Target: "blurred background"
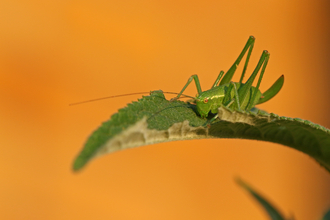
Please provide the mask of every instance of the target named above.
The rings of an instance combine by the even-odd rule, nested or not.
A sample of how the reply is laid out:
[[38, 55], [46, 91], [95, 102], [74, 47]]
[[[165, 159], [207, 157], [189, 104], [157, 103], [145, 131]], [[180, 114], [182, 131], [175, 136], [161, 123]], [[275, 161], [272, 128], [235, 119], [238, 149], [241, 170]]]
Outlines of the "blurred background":
[[[308, 0], [278, 1], [145, 1], [77, 1], [1, 0], [0, 5], [0, 209], [0, 219], [160, 219], [267, 219], [267, 215], [247, 193], [237, 186], [233, 180], [237, 175], [248, 182], [274, 203], [288, 216], [301, 220], [319, 219], [330, 206], [330, 175], [311, 158], [295, 150], [276, 144], [255, 141], [218, 139], [173, 142], [147, 146], [103, 156], [87, 165], [81, 172], [73, 173], [71, 167], [74, 159], [93, 130], [118, 110], [142, 96], [129, 96], [69, 107], [70, 103], [113, 95], [155, 90], [179, 92], [191, 74], [198, 74], [203, 90], [210, 88], [221, 69], [227, 71], [238, 56], [250, 35], [255, 35], [256, 41], [247, 74], [251, 74], [263, 50], [267, 49], [271, 55], [261, 86], [261, 91], [267, 90], [280, 75], [286, 75], [283, 90], [272, 100], [258, 107], [278, 115], [306, 119], [330, 128], [329, 105], [329, 52], [330, 47], [329, 2]], [[191, 85], [186, 94], [196, 95], [196, 89]], [[233, 81], [238, 81], [243, 65], [241, 65]]]

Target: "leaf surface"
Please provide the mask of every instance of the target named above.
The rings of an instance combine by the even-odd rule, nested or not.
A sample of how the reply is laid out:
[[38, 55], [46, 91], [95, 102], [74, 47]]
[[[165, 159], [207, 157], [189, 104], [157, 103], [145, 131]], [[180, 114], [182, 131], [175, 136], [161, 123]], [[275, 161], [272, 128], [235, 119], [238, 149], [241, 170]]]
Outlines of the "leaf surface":
[[146, 96], [130, 104], [113, 115], [96, 130], [91, 134], [82, 150], [74, 161], [73, 168], [76, 171], [82, 168], [92, 159], [104, 154], [135, 147], [169, 141], [192, 139], [211, 138], [232, 138], [249, 139], [267, 141], [284, 145], [295, 149], [305, 153], [312, 157], [330, 172], [330, 130], [326, 128], [308, 121], [296, 118], [281, 117], [275, 114], [269, 114], [261, 110], [255, 109], [251, 112], [234, 112], [224, 107], [218, 108], [218, 114], [219, 118], [213, 122], [210, 126], [204, 126], [212, 116], [207, 119], [202, 119], [196, 111], [195, 105], [181, 101], [171, 101], [166, 100], [161, 90], [151, 92], [151, 96]]

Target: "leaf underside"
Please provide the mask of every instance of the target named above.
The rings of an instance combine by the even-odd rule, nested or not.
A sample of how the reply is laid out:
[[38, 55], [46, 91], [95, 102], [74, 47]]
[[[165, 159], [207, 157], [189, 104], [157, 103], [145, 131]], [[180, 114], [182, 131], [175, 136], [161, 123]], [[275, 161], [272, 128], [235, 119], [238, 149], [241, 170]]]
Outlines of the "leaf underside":
[[203, 119], [197, 114], [195, 105], [181, 101], [171, 101], [166, 100], [161, 90], [151, 92], [151, 96], [146, 96], [120, 110], [116, 114], [112, 115], [111, 119], [103, 123], [88, 139], [84, 147], [75, 160], [72, 168], [77, 171], [87, 164], [90, 160], [101, 155], [129, 148], [152, 144], [169, 141], [179, 140], [209, 138], [232, 138], [249, 139], [267, 141], [284, 145], [295, 149], [305, 153], [312, 157], [330, 172], [330, 130], [326, 128], [308, 121], [297, 118], [280, 117], [274, 113], [269, 114], [256, 109], [252, 112], [234, 112], [224, 107], [220, 107], [218, 111], [219, 119], [215, 120], [210, 126], [203, 126], [212, 116], [207, 119]]

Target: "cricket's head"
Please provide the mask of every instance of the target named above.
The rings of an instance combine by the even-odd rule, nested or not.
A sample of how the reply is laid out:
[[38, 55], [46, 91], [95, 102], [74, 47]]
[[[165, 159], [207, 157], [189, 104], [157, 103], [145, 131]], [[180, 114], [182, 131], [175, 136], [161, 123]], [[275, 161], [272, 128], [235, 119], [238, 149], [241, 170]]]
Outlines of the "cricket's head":
[[211, 104], [210, 106], [209, 100], [208, 98], [200, 99], [201, 98], [196, 98], [196, 101], [197, 111], [200, 115], [202, 118], [206, 118], [211, 109]]
[[200, 114], [202, 118], [206, 118], [207, 117], [209, 112], [216, 113], [221, 104], [224, 97], [224, 93], [223, 88], [219, 87], [215, 87], [211, 89], [203, 92], [202, 92], [196, 96], [196, 104], [198, 113]]

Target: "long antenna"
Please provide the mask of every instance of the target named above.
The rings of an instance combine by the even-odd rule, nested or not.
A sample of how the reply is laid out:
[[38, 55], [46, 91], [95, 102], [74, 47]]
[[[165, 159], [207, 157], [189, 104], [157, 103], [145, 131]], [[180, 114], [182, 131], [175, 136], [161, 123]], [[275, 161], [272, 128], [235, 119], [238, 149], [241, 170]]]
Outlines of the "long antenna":
[[[125, 96], [136, 95], [149, 93], [151, 92], [139, 92], [137, 93], [133, 93], [117, 95], [113, 96], [103, 97], [101, 98], [88, 100], [80, 102], [73, 103], [69, 104], [69, 106], [81, 104], [91, 102], [107, 99], [119, 97]], [[182, 96], [185, 96], [185, 98], [190, 98], [195, 99], [194, 97], [182, 94]], [[172, 92], [164, 92], [162, 93], [171, 94], [178, 94], [180, 93]]]

